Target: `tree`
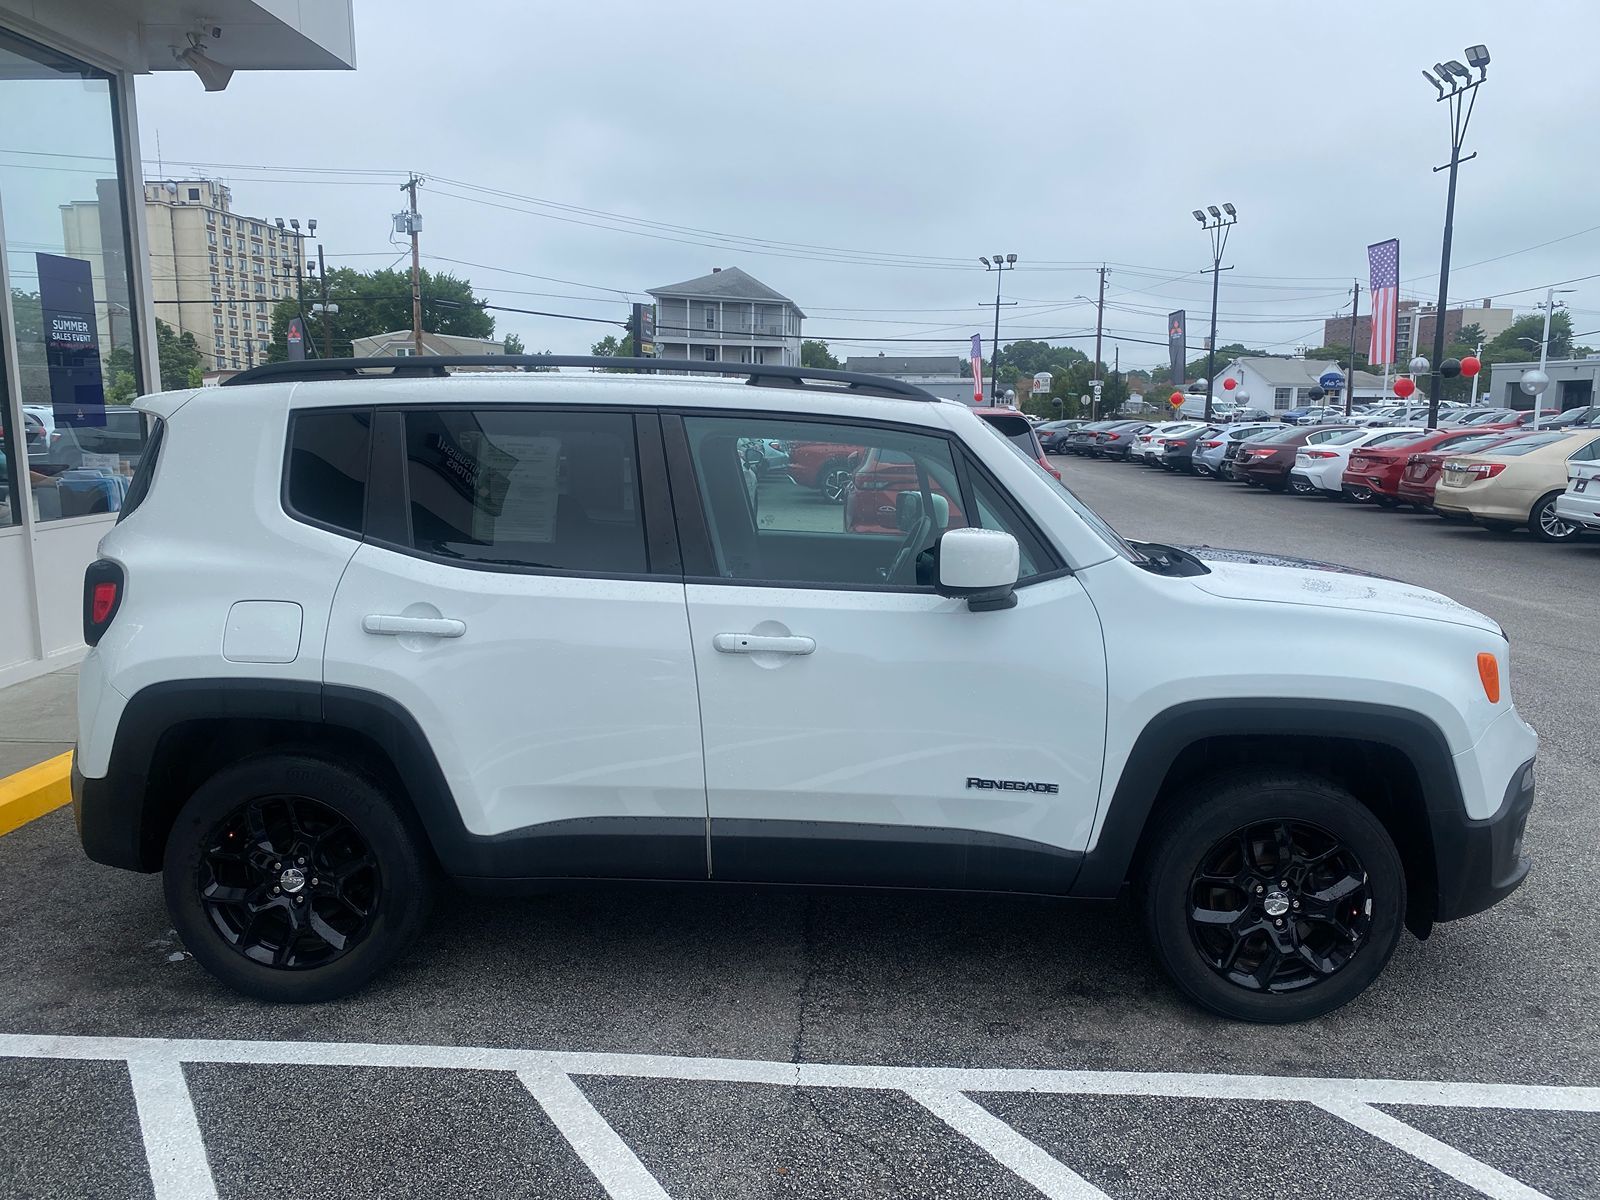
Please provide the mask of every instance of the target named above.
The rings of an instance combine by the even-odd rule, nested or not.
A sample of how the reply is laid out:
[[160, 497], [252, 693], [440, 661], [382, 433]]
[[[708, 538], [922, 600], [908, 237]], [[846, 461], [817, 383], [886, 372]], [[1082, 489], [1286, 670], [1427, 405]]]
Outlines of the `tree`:
[[526, 353], [525, 347], [519, 335], [512, 333], [507, 333], [503, 343], [504, 352], [508, 355], [521, 355]]
[[[390, 269], [364, 273], [350, 268], [332, 268], [326, 274], [327, 300], [340, 308], [336, 314], [312, 314], [309, 305], [322, 299], [321, 286], [306, 291], [308, 339], [320, 354], [327, 332], [333, 357], [353, 354], [353, 339], [412, 328], [410, 272]], [[493, 337], [495, 320], [473, 294], [470, 282], [448, 274], [421, 272], [422, 328], [428, 332], [485, 339]], [[275, 303], [271, 315], [272, 338], [267, 361], [281, 361], [287, 357], [286, 333], [290, 321], [299, 314], [298, 299], [293, 295]]]
[[[632, 333], [626, 333], [620, 338], [610, 333], [591, 345], [591, 355], [598, 357], [611, 357], [630, 358], [634, 356]], [[603, 370], [627, 373], [630, 368], [600, 368]]]
[[[1533, 362], [1539, 358], [1544, 319], [1543, 314], [1535, 313], [1515, 321], [1485, 346], [1485, 360], [1495, 362]], [[1565, 311], [1556, 311], [1551, 318], [1548, 359], [1570, 358], [1572, 350], [1571, 316]]]
[[801, 365], [805, 368], [838, 370], [843, 368], [841, 362], [831, 354], [827, 341], [812, 339], [807, 339], [802, 342], [801, 351]]
[[[1240, 343], [1234, 343], [1216, 347], [1216, 359], [1219, 375], [1225, 368], [1227, 363], [1238, 357], [1274, 357], [1268, 351], [1250, 348]], [[1205, 377], [1209, 366], [1209, 355], [1203, 354], [1185, 364], [1185, 383]], [[1149, 381], [1153, 389], [1165, 389], [1173, 383], [1169, 365], [1156, 367], [1150, 374]], [[1343, 357], [1330, 354], [1326, 357]]]
[[179, 333], [163, 321], [156, 320], [157, 345], [160, 370], [160, 386], [162, 390], [174, 390], [200, 385], [196, 378], [203, 373], [203, 359], [195, 337], [189, 332]]

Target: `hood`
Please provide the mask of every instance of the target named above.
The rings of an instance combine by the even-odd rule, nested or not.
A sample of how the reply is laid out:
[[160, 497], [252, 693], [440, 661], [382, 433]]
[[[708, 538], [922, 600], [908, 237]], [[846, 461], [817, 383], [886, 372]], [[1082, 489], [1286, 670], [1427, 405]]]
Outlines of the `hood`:
[[1203, 561], [1211, 573], [1191, 578], [1193, 585], [1220, 598], [1372, 612], [1448, 622], [1504, 636], [1500, 626], [1490, 618], [1439, 593], [1418, 586], [1344, 566], [1279, 555], [1201, 546], [1184, 548]]

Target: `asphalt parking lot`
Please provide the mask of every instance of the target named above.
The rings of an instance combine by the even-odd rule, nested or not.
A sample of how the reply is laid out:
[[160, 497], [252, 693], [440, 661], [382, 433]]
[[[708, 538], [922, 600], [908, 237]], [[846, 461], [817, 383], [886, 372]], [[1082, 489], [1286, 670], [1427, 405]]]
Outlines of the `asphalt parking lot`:
[[[1514, 698], [1541, 734], [1540, 797], [1528, 834], [1536, 871], [1518, 893], [1488, 913], [1403, 942], [1387, 972], [1362, 998], [1327, 1019], [1280, 1029], [1224, 1024], [1178, 1000], [1151, 960], [1129, 904], [1080, 905], [991, 897], [659, 891], [589, 891], [516, 901], [447, 897], [415, 952], [356, 999], [295, 1009], [256, 1004], [217, 987], [174, 942], [155, 880], [97, 867], [82, 858], [68, 812], [54, 813], [0, 839], [0, 1194], [24, 1196], [657, 1196], [1592, 1197], [1600, 1194], [1600, 907], [1594, 896], [1600, 873], [1600, 710], [1591, 631], [1600, 607], [1600, 539], [1563, 547], [1365, 507], [1281, 496], [1126, 466], [1064, 459], [1066, 481], [1130, 537], [1268, 550], [1348, 563], [1439, 589], [1496, 617], [1512, 637]], [[1200, 648], [1205, 631], [1150, 631]]]

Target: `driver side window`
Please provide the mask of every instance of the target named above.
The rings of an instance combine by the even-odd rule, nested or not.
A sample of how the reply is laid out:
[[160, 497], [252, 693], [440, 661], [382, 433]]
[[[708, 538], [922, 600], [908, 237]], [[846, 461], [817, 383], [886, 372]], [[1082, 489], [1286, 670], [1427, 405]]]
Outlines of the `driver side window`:
[[941, 532], [968, 524], [950, 445], [944, 438], [886, 427], [758, 417], [684, 417], [684, 424], [718, 578], [804, 586], [917, 588], [931, 586], [931, 554]]

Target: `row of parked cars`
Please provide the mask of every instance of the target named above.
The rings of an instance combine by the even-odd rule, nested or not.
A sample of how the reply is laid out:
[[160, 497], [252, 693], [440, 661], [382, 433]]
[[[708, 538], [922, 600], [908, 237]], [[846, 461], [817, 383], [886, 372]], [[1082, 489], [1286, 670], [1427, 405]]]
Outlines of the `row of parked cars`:
[[1469, 520], [1493, 530], [1508, 531], [1524, 525], [1537, 540], [1560, 543], [1600, 529], [1600, 406], [1541, 413], [1537, 429], [1531, 412], [1497, 409], [1453, 411], [1437, 428], [1426, 428], [1426, 409], [1387, 408], [1334, 414], [1328, 410], [1292, 413], [1294, 420], [1235, 422], [1113, 420], [1097, 422], [1057, 422], [1039, 428], [1047, 452], [1134, 463], [1309, 497], [1320, 496], [1435, 513], [1448, 519]]

